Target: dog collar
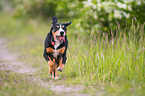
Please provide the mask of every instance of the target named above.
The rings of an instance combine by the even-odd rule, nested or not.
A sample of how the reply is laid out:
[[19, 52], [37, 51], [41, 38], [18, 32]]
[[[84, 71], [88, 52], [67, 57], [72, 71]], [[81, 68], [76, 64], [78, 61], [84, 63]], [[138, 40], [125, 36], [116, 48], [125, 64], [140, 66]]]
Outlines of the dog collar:
[[51, 45], [55, 45], [55, 42], [53, 37], [51, 37], [51, 43], [50, 41]]
[[55, 45], [55, 41], [54, 43], [52, 40], [51, 45]]

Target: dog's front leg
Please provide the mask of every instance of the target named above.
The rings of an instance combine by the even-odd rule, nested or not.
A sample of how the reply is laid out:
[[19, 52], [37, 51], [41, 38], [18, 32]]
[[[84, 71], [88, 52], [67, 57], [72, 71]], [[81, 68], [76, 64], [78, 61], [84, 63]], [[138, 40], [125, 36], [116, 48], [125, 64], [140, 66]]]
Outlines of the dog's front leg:
[[57, 70], [57, 64], [55, 64], [55, 69], [53, 71], [52, 75], [53, 77], [51, 78], [58, 79], [61, 77], [58, 77]]
[[47, 48], [46, 47], [46, 52], [49, 53], [53, 53], [54, 51], [55, 50], [51, 47]]
[[[51, 78], [59, 79], [61, 77], [58, 77], [57, 72], [56, 68], [57, 70], [57, 65], [54, 58], [53, 59], [52, 61], [51, 58], [49, 62], [48, 60], [49, 70], [49, 74], [53, 77]], [[49, 56], [49, 58], [50, 58], [50, 57]]]
[[64, 67], [63, 60], [63, 55], [65, 51], [65, 49], [67, 48], [63, 47], [59, 50], [59, 54], [61, 55], [61, 58], [59, 62], [59, 67], [56, 69], [61, 72], [62, 72]]
[[[50, 59], [50, 61], [48, 61], [48, 65], [49, 65], [49, 74], [52, 75], [53, 71], [55, 69], [55, 62], [54, 62]], [[50, 58], [50, 57], [49, 57]]]
[[62, 64], [63, 59], [62, 56], [59, 62], [59, 65], [57, 69], [58, 71], [62, 72], [64, 67], [64, 64]]

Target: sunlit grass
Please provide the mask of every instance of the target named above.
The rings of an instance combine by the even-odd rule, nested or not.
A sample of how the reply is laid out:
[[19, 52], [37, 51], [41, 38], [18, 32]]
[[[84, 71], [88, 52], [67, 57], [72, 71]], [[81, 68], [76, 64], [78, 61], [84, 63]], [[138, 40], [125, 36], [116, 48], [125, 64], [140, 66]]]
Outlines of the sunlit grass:
[[26, 78], [28, 77], [20, 74], [17, 74], [13, 72], [7, 71], [1, 71], [0, 69], [0, 78], [1, 76], [0, 83], [0, 91], [1, 89], [0, 94], [1, 92], [0, 96], [46, 96], [46, 94], [50, 96], [53, 96], [54, 94], [53, 92], [45, 88], [41, 87], [37, 86], [39, 85], [34, 84], [28, 79]]

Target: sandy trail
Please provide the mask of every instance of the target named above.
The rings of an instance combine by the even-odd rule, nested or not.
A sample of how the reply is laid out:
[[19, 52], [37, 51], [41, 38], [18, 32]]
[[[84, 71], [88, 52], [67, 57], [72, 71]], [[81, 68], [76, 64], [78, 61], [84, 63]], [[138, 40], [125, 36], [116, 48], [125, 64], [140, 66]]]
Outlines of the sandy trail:
[[5, 39], [1, 39], [0, 37], [0, 70], [9, 70], [14, 71], [14, 72], [23, 74], [26, 73], [32, 73], [36, 70], [34, 69], [33, 69], [29, 66], [27, 65], [23, 62], [19, 62], [17, 59], [17, 55], [8, 51], [6, 47], [8, 46], [6, 44], [7, 40]]
[[[27, 74], [28, 76], [27, 78], [27, 80], [28, 80], [32, 83], [39, 84], [37, 85], [42, 86], [48, 88], [50, 90], [55, 91], [56, 95], [64, 94], [65, 96], [67, 95], [72, 96], [76, 95], [74, 96], [90, 96], [90, 94], [85, 93], [79, 94], [78, 92], [82, 91], [86, 87], [79, 85], [58, 85], [54, 84], [53, 80], [51, 80], [51, 79], [47, 81], [48, 80], [43, 80], [46, 78], [36, 78], [33, 76], [32, 76], [33, 74], [34, 75], [36, 70], [39, 70], [37, 69], [32, 68], [29, 64], [23, 62], [19, 62], [18, 59], [18, 58], [17, 54], [16, 54], [9, 52], [9, 51], [6, 44], [7, 40], [2, 38], [0, 38], [0, 70], [8, 70], [13, 71], [17, 73], [23, 74]], [[96, 96], [100, 96], [99, 94]], [[30, 77], [29, 75], [31, 74], [31, 75]]]

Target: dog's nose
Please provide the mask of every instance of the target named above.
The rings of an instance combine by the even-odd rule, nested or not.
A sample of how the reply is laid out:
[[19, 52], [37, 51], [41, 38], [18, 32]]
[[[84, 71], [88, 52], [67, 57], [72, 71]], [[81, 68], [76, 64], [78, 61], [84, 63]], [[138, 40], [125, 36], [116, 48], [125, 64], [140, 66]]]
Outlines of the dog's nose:
[[62, 30], [60, 33], [61, 37], [64, 33]]

